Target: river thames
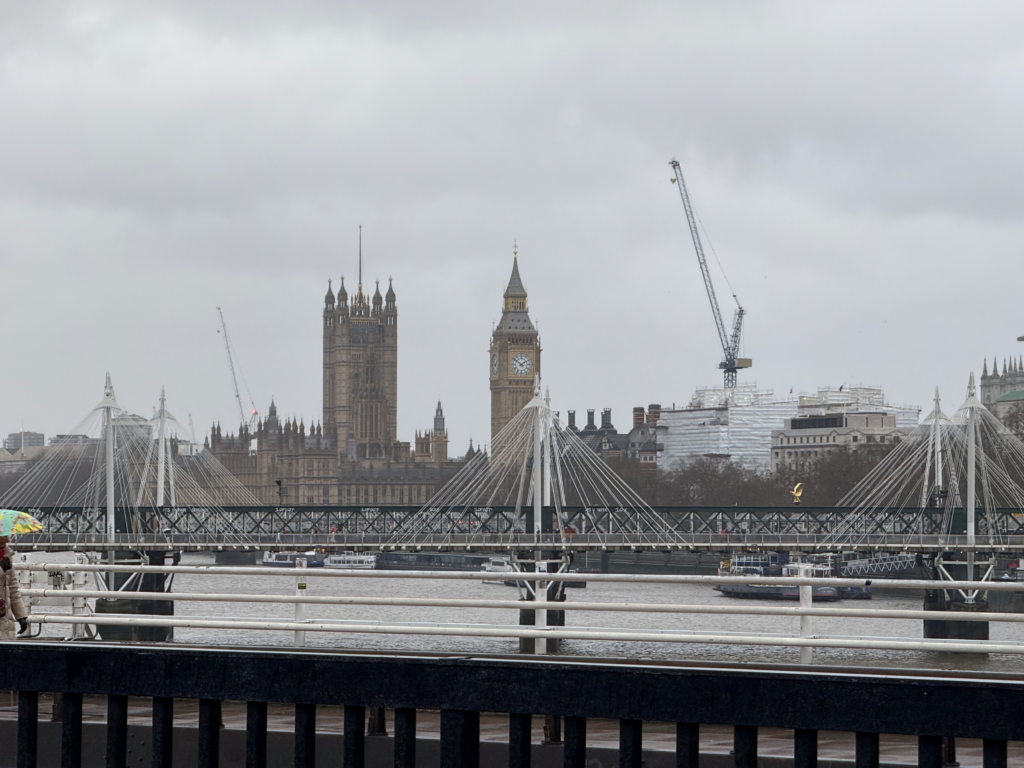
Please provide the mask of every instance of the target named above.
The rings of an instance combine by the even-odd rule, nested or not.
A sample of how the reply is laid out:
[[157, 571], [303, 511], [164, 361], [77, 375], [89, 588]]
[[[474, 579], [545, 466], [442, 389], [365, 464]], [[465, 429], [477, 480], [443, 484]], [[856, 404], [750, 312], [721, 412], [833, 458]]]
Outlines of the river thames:
[[[715, 633], [797, 634], [800, 620], [795, 617], [569, 611], [565, 626], [657, 631], [668, 630]], [[767, 646], [660, 643], [635, 641], [569, 640], [563, 643], [561, 655], [765, 663], [799, 663], [799, 649]], [[312, 578], [308, 578], [306, 593], [311, 596], [442, 598], [516, 601], [517, 588], [474, 580], [446, 581], [369, 578]], [[346, 605], [306, 605], [304, 618], [360, 622], [516, 625], [520, 605], [513, 602], [508, 609]], [[815, 649], [815, 663], [830, 665], [951, 669], [983, 671], [1024, 671], [1024, 657], [1004, 654], [978, 654], [848, 649]], [[516, 653], [517, 639], [385, 634], [306, 632], [306, 647], [369, 650], [412, 650], [466, 653]], [[700, 584], [597, 583], [567, 592], [569, 601], [593, 603], [654, 603], [704, 605], [783, 605], [775, 602], [734, 600]], [[295, 595], [296, 572], [282, 569], [279, 576], [256, 579], [247, 576], [177, 574], [173, 592]], [[909, 620], [814, 617], [815, 635], [922, 638], [921, 621]], [[285, 604], [182, 602], [175, 604], [177, 617], [293, 620], [295, 607]], [[176, 628], [174, 642], [185, 644], [288, 646], [293, 643], [293, 632]], [[842, 604], [858, 608], [921, 610], [921, 594], [894, 590], [875, 594], [872, 600]], [[1019, 624], [991, 622], [991, 640], [1024, 641], [1024, 628]], [[213, 565], [212, 555], [187, 554], [181, 564]], [[63, 636], [67, 627], [47, 624], [43, 636]]]

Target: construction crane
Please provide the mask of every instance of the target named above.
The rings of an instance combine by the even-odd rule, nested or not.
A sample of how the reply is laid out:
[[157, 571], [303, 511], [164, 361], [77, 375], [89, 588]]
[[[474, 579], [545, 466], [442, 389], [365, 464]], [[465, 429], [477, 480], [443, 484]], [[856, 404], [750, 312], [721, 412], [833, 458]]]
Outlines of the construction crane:
[[234, 359], [235, 355], [230, 342], [226, 325], [221, 307], [216, 306], [220, 318], [221, 328], [218, 332], [223, 332], [224, 340], [236, 399], [239, 410], [240, 424], [248, 427], [249, 436], [254, 435], [258, 417], [258, 411], [250, 396], [251, 410], [250, 417], [246, 417], [242, 403], [237, 379]]
[[737, 387], [737, 370], [751, 367], [752, 359], [738, 357], [743, 320], [745, 313], [734, 292], [733, 297], [737, 305], [732, 326], [731, 333], [727, 333], [709, 271], [699, 234], [696, 220], [678, 161], [674, 159], [670, 163], [676, 176], [670, 180], [677, 185], [685, 211], [694, 245], [723, 351], [724, 358], [718, 367], [724, 371], [724, 386], [728, 389]]

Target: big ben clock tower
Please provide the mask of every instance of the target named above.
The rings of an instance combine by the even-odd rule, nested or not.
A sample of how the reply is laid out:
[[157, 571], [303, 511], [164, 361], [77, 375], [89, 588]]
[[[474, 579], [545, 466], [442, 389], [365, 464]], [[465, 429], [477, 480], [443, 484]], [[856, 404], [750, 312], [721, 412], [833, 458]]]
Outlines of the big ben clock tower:
[[517, 257], [517, 248], [514, 248], [514, 259], [511, 277], [503, 297], [502, 318], [493, 332], [490, 349], [491, 431], [492, 440], [519, 412], [533, 397], [535, 376], [540, 374], [541, 350], [539, 335], [528, 314], [527, 293], [520, 276]]

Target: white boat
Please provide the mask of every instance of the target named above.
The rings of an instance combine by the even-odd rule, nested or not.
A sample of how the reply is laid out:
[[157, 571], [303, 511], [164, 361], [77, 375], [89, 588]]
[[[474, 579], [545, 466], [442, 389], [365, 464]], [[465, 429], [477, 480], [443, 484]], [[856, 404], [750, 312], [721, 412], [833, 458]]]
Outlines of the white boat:
[[[509, 559], [504, 557], [494, 557], [484, 564], [481, 570], [487, 573], [494, 573], [511, 574], [513, 570]], [[505, 581], [495, 579], [491, 580], [483, 580], [483, 583], [488, 584], [505, 585]]]
[[274, 567], [290, 567], [294, 568], [297, 559], [302, 558], [306, 559], [306, 567], [310, 568], [321, 567], [324, 565], [323, 559], [320, 553], [313, 551], [302, 552], [288, 551], [275, 552], [265, 551], [263, 555], [262, 565]]
[[338, 554], [333, 554], [327, 557], [324, 562], [323, 567], [330, 569], [375, 569], [377, 555], [370, 553], [358, 553], [349, 551]]

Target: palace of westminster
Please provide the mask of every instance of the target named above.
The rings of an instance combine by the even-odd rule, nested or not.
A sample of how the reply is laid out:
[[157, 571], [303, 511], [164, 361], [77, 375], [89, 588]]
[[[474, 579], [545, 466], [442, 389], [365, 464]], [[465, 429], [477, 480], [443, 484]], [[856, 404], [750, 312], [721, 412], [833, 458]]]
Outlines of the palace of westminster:
[[[450, 458], [442, 405], [438, 402], [432, 429], [416, 432], [414, 445], [397, 439], [398, 311], [392, 281], [383, 297], [378, 283], [372, 298], [363, 292], [361, 256], [358, 288], [350, 301], [343, 278], [336, 296], [329, 281], [323, 312], [323, 418], [317, 426], [279, 419], [273, 401], [265, 419], [258, 422], [253, 432], [244, 424], [237, 435], [222, 435], [220, 425], [213, 425], [209, 449], [262, 503], [281, 505], [339, 504], [350, 505], [425, 504], [476, 452], [471, 444], [465, 457]], [[493, 332], [490, 349], [491, 435], [497, 434], [533, 396], [534, 375], [540, 373], [541, 353], [539, 334], [529, 317], [527, 297], [514, 251], [512, 273], [503, 298], [502, 318]]]

